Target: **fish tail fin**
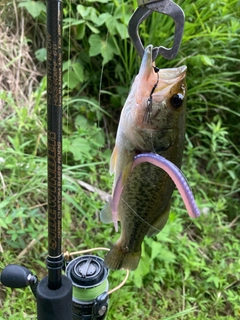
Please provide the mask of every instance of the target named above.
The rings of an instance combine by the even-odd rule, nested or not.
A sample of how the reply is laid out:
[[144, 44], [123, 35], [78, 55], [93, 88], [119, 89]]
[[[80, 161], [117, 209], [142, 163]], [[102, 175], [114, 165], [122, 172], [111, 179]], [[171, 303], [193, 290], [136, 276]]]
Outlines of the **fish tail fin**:
[[112, 270], [126, 269], [131, 270], [135, 270], [137, 267], [141, 256], [141, 252], [134, 252], [123, 250], [121, 246], [117, 243], [111, 248], [111, 249], [106, 256], [105, 259], [104, 264], [105, 262], [106, 267]]

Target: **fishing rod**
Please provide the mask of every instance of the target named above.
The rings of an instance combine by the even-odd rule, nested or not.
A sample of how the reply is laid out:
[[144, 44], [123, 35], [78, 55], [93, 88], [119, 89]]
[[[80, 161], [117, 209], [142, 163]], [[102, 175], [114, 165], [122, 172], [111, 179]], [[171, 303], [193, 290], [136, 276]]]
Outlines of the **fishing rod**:
[[[47, 0], [47, 108], [47, 123], [48, 195], [48, 255], [46, 261], [48, 275], [39, 282], [37, 276], [23, 266], [11, 264], [4, 268], [1, 275], [1, 281], [3, 285], [13, 288], [23, 288], [29, 286], [37, 300], [37, 320], [69, 320], [73, 319], [94, 320], [103, 320], [107, 315], [109, 294], [119, 287], [109, 291], [108, 278], [108, 272], [103, 259], [93, 255], [85, 255], [75, 258], [68, 263], [64, 263], [64, 255], [62, 251], [62, 30], [63, 4], [61, 0]], [[145, 0], [139, 0], [139, 8], [135, 11], [129, 23], [129, 33], [134, 45], [141, 57], [143, 47], [138, 32], [138, 25], [153, 11], [161, 12], [174, 18], [176, 29], [179, 22], [184, 23], [184, 15], [175, 14], [171, 15], [173, 9], [180, 8], [170, 0], [151, 1]], [[160, 47], [154, 49], [155, 58], [164, 51], [168, 59], [172, 59], [177, 54], [182, 35], [183, 27], [180, 33], [175, 33], [173, 50]], [[66, 275], [62, 275], [64, 269]]]
[[63, 263], [62, 242], [62, 27], [63, 5], [61, 0], [47, 0], [47, 33], [46, 37], [47, 55], [47, 135], [48, 183], [48, 255], [46, 261], [48, 272], [48, 276], [41, 280], [37, 288], [37, 314], [39, 320], [48, 319], [72, 319], [72, 314], [71, 310], [72, 302], [72, 282], [68, 277], [62, 274]]
[[[103, 259], [92, 255], [83, 256], [73, 259], [66, 267], [62, 250], [62, 27], [63, 5], [62, 0], [47, 0], [47, 31], [46, 40], [47, 52], [47, 122], [48, 196], [48, 255], [46, 261], [48, 272], [48, 276], [44, 278], [39, 282], [36, 276], [29, 270], [25, 267], [11, 264], [4, 268], [1, 275], [1, 281], [3, 285], [13, 288], [23, 288], [29, 285], [37, 301], [37, 320], [46, 320], [97, 319], [101, 320], [105, 318], [108, 306], [108, 280], [107, 282], [108, 271], [104, 264]], [[61, 273], [66, 268], [66, 276]]]
[[63, 261], [63, 257], [61, 245], [62, 237], [62, 19], [63, 5], [61, 0], [47, 0], [47, 102], [47, 122], [48, 150], [47, 154], [48, 164], [48, 255], [46, 261], [48, 272], [48, 276], [38, 282], [37, 277], [32, 274], [30, 270], [22, 266], [12, 265], [7, 266], [3, 271], [1, 275], [1, 282], [5, 285], [14, 288], [22, 288], [29, 285], [33, 293], [37, 300], [37, 316], [38, 320], [52, 320], [59, 319], [72, 320], [72, 282], [70, 278], [62, 274]]

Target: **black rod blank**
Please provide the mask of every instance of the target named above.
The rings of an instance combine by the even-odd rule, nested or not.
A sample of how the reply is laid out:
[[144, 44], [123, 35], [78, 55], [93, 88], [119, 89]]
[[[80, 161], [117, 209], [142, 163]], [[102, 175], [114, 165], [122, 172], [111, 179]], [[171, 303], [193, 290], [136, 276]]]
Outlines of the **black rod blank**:
[[72, 320], [72, 283], [69, 277], [62, 275], [63, 256], [61, 247], [62, 235], [62, 8], [62, 3], [58, 0], [47, 0], [47, 107], [48, 129], [48, 255], [47, 260], [48, 276], [41, 280], [37, 287], [36, 298], [37, 296], [37, 320]]
[[62, 237], [62, 9], [62, 2], [58, 0], [47, 0], [47, 101], [48, 151], [48, 256], [47, 260], [48, 272], [48, 287], [53, 290], [61, 287], [62, 279], [62, 268], [63, 258], [61, 245]]

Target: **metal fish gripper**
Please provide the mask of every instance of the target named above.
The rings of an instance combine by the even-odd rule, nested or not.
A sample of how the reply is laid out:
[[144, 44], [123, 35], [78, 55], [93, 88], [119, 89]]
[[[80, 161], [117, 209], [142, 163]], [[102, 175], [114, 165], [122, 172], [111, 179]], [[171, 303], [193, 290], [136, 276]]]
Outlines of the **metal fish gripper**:
[[129, 22], [128, 29], [129, 35], [132, 41], [134, 46], [141, 58], [144, 53], [144, 49], [138, 30], [140, 24], [154, 11], [170, 16], [174, 20], [175, 24], [174, 40], [172, 48], [168, 48], [161, 46], [153, 48], [152, 59], [154, 62], [159, 55], [160, 55], [169, 60], [175, 58], [178, 52], [181, 42], [184, 28], [185, 16], [183, 10], [177, 4], [170, 0], [138, 0], [139, 7], [135, 11], [132, 16]]

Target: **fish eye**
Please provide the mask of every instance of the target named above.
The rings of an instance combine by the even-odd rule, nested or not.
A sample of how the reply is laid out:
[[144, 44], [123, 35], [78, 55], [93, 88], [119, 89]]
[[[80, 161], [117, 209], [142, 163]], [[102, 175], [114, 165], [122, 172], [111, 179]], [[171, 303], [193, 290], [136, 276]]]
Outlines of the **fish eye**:
[[182, 105], [184, 98], [184, 96], [180, 93], [176, 93], [178, 94], [175, 94], [171, 97], [170, 102], [171, 106], [176, 109], [180, 108]]

